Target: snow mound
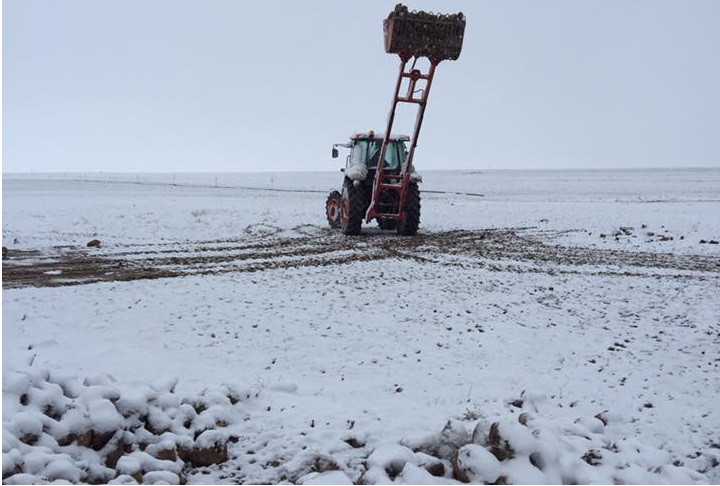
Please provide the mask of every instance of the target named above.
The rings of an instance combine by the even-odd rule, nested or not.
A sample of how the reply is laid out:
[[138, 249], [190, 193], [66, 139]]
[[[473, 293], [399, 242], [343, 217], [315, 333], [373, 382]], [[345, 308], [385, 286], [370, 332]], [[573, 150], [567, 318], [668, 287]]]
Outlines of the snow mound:
[[[470, 421], [450, 420], [438, 434], [420, 439], [402, 441], [418, 454], [430, 455], [439, 459], [447, 470], [438, 469], [444, 478], [466, 483], [507, 484], [686, 484], [708, 482], [708, 477], [698, 471], [714, 467], [717, 463], [717, 455], [705, 462], [684, 466], [664, 451], [640, 443], [634, 439], [620, 436], [603, 420], [603, 416], [577, 418], [565, 425], [543, 417], [530, 400], [519, 407], [522, 413], [517, 414], [509, 408], [509, 414]], [[398, 461], [417, 465], [417, 459], [402, 459], [408, 455], [404, 452], [385, 462], [392, 467], [385, 469], [391, 481], [404, 483], [409, 479], [402, 477], [406, 470], [398, 467]], [[403, 470], [397, 478], [390, 473]], [[419, 483], [421, 478], [413, 476]]]
[[[685, 484], [714, 482], [720, 455], [714, 448], [681, 462], [666, 452], [623, 435], [627, 423], [620, 414], [605, 410], [592, 417], [575, 417], [569, 408], [559, 419], [544, 415], [543, 394], [525, 393], [490, 417], [478, 412], [449, 421], [437, 431], [420, 430], [401, 440], [392, 438], [381, 441], [361, 430], [355, 431], [363, 440], [325, 431], [298, 441], [271, 430], [254, 418], [253, 409], [259, 402], [257, 389], [223, 384], [183, 398], [175, 392], [176, 380], [154, 385], [116, 383], [110, 376], [81, 379], [35, 370], [3, 373], [3, 483], [10, 484], [50, 483], [175, 484], [204, 479], [250, 482], [293, 482], [297, 484], [426, 484], [492, 483], [499, 484]], [[282, 383], [261, 400], [293, 398], [295, 386]], [[224, 471], [224, 475], [203, 476]]]
[[182, 398], [174, 392], [176, 381], [155, 386], [141, 385], [119, 385], [108, 376], [89, 378], [82, 381], [46, 371], [4, 372], [3, 381], [3, 483], [22, 484], [50, 482], [132, 484], [179, 484], [186, 481], [185, 472], [190, 468], [222, 463], [228, 460], [228, 445], [238, 440], [239, 434], [234, 423], [243, 421], [242, 405], [258, 396], [252, 389], [226, 385], [206, 390], [194, 397]]

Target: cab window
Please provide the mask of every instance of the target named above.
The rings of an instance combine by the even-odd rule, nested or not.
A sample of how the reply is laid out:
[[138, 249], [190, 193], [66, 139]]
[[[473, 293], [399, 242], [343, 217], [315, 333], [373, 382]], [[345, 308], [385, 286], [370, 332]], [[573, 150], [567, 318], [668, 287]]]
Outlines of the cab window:
[[[367, 167], [371, 169], [377, 167], [377, 163], [382, 145], [382, 141], [374, 140], [362, 140], [357, 142], [358, 158], [366, 163]], [[391, 141], [386, 150], [385, 158], [383, 168], [394, 170], [399, 168], [406, 160], [406, 152], [404, 142], [398, 141]]]

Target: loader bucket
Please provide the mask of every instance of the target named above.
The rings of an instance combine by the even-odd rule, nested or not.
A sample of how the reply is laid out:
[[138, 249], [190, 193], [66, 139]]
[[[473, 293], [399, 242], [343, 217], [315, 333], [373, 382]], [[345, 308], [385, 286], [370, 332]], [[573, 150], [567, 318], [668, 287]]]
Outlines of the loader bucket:
[[466, 20], [462, 12], [447, 15], [430, 13], [422, 11], [409, 11], [407, 7], [399, 3], [384, 21], [383, 26], [386, 52], [397, 54], [405, 61], [413, 57], [427, 57], [434, 65], [443, 60], [455, 60], [459, 57], [462, 46]]

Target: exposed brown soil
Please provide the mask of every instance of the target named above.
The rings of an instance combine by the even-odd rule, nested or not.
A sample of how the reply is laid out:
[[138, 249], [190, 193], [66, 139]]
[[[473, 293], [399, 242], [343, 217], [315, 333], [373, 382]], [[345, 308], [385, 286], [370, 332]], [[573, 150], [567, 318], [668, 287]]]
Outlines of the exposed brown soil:
[[3, 288], [50, 287], [114, 281], [166, 278], [183, 276], [265, 271], [282, 268], [331, 266], [357, 262], [393, 259], [418, 261], [431, 264], [469, 266], [498, 271], [616, 275], [661, 276], [667, 278], [720, 278], [720, 257], [710, 256], [626, 251], [562, 246], [550, 243], [557, 233], [527, 228], [499, 228], [472, 231], [466, 230], [421, 233], [412, 237], [399, 237], [390, 232], [368, 231], [357, 237], [347, 237], [331, 230], [320, 230], [311, 235], [282, 236], [278, 234], [256, 235], [239, 239], [117, 246], [101, 248], [60, 247], [38, 251], [22, 251], [9, 248], [2, 265]]

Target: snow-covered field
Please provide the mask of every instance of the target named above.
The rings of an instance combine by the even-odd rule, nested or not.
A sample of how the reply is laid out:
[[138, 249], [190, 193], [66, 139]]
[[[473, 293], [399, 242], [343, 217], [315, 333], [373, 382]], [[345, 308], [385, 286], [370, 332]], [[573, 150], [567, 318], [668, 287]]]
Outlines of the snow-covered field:
[[[341, 184], [341, 173], [249, 174], [95, 174], [3, 175], [3, 262], [3, 481], [8, 484], [45, 482], [188, 483], [277, 482], [450, 483], [458, 481], [524, 483], [720, 483], [720, 268], [720, 170], [424, 172], [420, 235], [408, 239], [366, 225], [360, 237], [344, 237], [325, 228], [325, 194]], [[93, 238], [101, 242], [97, 249], [85, 246]]]

